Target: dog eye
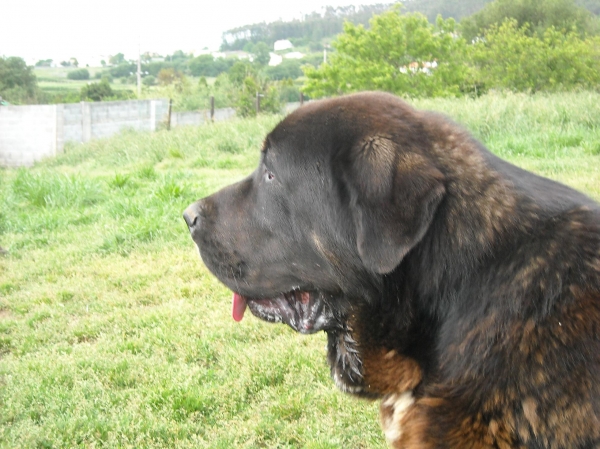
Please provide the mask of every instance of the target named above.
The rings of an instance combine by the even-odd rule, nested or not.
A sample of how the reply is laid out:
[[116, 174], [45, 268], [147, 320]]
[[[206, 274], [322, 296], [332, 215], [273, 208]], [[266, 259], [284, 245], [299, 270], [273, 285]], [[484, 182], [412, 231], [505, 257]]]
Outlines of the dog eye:
[[270, 182], [275, 178], [275, 177], [271, 171], [266, 170], [264, 176], [265, 181]]

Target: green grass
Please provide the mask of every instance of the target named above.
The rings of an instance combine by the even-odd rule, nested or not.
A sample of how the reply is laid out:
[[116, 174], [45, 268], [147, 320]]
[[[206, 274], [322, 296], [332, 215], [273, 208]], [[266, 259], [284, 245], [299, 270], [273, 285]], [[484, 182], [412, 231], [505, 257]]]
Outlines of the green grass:
[[[85, 67], [90, 73], [90, 80], [71, 80], [67, 78], [68, 73], [78, 69], [74, 67], [36, 67], [34, 70], [40, 90], [51, 97], [58, 96], [64, 97], [70, 94], [79, 94], [84, 86], [90, 83], [100, 82], [100, 80], [95, 78], [96, 73], [105, 71], [105, 68], [93, 67]], [[111, 81], [111, 88], [116, 91], [128, 91], [135, 92], [137, 88], [135, 83], [131, 84], [124, 84], [117, 80]]]
[[[330, 380], [325, 359], [325, 335], [302, 336], [281, 325], [269, 325], [250, 316], [239, 324], [230, 319], [230, 293], [203, 267], [181, 217], [182, 210], [194, 200], [247, 175], [256, 164], [263, 136], [278, 120], [277, 116], [149, 133], [127, 131], [109, 139], [68, 146], [64, 155], [27, 170], [0, 170], [0, 244], [9, 254], [0, 257], [0, 448], [50, 448], [91, 447], [324, 448], [385, 448], [379, 427], [377, 404], [356, 400], [337, 391]], [[418, 107], [445, 111], [469, 128], [496, 153], [524, 167], [569, 184], [600, 200], [600, 94], [584, 93], [545, 96], [491, 95], [475, 100], [419, 100]]]

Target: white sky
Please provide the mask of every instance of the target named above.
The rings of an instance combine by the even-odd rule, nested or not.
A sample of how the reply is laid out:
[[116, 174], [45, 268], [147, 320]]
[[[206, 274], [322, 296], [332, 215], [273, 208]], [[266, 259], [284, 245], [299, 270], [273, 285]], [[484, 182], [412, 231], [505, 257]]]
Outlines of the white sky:
[[186, 52], [198, 51], [206, 47], [217, 50], [221, 42], [221, 34], [226, 30], [243, 25], [265, 21], [270, 22], [279, 19], [290, 20], [314, 11], [320, 11], [324, 5], [343, 6], [350, 4], [365, 4], [388, 3], [384, 0], [169, 0], [78, 0], [2, 0], [0, 10], [0, 56], [21, 56], [30, 62], [50, 58], [57, 61], [75, 57], [81, 60], [94, 57], [111, 55], [120, 52], [132, 58], [136, 55], [139, 41], [142, 52], [149, 51], [165, 54], [180, 49]]

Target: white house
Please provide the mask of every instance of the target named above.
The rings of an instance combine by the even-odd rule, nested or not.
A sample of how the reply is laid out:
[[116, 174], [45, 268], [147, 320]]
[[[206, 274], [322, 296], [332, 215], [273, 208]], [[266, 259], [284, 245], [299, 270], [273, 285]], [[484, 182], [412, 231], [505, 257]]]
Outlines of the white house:
[[283, 59], [283, 57], [282, 56], [272, 52], [270, 52], [270, 59], [268, 65], [271, 66], [277, 66], [282, 63]]
[[294, 51], [296, 52], [290, 52], [283, 55], [286, 59], [302, 59], [304, 56], [304, 54], [300, 52]]
[[280, 51], [287, 50], [293, 48], [293, 44], [288, 40], [279, 40], [274, 42], [274, 51]]

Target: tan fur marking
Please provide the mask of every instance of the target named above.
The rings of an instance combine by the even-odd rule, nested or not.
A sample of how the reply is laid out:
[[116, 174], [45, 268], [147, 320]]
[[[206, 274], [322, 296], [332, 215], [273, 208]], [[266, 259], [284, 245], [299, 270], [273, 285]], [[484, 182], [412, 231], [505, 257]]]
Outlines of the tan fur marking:
[[402, 393], [415, 388], [420, 382], [422, 378], [422, 373], [421, 369], [416, 361], [410, 358], [402, 356], [393, 350], [390, 351], [384, 348], [373, 349], [363, 348], [363, 371], [364, 381], [369, 391], [384, 395], [394, 393]]
[[536, 435], [538, 433], [538, 429], [540, 422], [537, 412], [537, 406], [536, 402], [533, 398], [529, 397], [522, 401], [523, 410], [525, 418], [527, 419], [533, 430]]
[[317, 234], [313, 232], [311, 236], [313, 242], [318, 251], [334, 266], [341, 269], [342, 264], [338, 257], [331, 251], [326, 248], [323, 244], [320, 238]]
[[389, 444], [392, 444], [402, 436], [403, 430], [401, 423], [404, 416], [409, 408], [414, 402], [412, 391], [399, 394], [391, 394], [383, 399], [380, 406], [380, 412], [382, 428]]

